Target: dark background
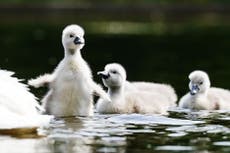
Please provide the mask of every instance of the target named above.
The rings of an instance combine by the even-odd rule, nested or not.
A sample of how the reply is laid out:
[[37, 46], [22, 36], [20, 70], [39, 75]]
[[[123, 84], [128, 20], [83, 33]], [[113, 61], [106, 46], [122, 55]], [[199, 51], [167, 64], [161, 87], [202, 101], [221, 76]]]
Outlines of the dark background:
[[[178, 0], [174, 1], [168, 0], [119, 0], [105, 1], [101, 0], [97, 1], [92, 0], [70, 1], [58, 0], [42, 1], [16, 0], [1, 0], [0, 5], [0, 67], [4, 69], [15, 71], [17, 77], [28, 79], [44, 73], [51, 72], [63, 57], [63, 48], [61, 42], [61, 34], [64, 27], [69, 24], [79, 24], [85, 29], [86, 33], [85, 38], [86, 44], [82, 51], [83, 57], [90, 65], [96, 81], [101, 83], [100, 78], [96, 74], [97, 71], [102, 70], [107, 63], [116, 62], [121, 64], [126, 68], [128, 75], [128, 80], [133, 81], [151, 81], [171, 84], [176, 90], [180, 98], [187, 91], [188, 81], [187, 77], [190, 72], [197, 69], [205, 71], [209, 73], [211, 79], [212, 85], [225, 88], [230, 88], [230, 64], [229, 60], [230, 54], [230, 8], [228, 0], [204, 0], [182, 1]], [[39, 98], [45, 91], [45, 89], [33, 90]]]

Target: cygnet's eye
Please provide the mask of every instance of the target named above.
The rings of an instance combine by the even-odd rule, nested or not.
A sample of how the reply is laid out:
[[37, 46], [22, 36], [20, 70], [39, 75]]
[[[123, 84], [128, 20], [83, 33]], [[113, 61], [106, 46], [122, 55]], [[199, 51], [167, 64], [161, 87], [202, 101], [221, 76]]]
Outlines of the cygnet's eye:
[[114, 71], [110, 71], [112, 72], [110, 73], [117, 74], [117, 71], [113, 70]]
[[199, 81], [199, 85], [202, 85], [203, 84], [202, 80], [200, 83]]
[[72, 34], [70, 34], [69, 37], [72, 38], [75, 36]]

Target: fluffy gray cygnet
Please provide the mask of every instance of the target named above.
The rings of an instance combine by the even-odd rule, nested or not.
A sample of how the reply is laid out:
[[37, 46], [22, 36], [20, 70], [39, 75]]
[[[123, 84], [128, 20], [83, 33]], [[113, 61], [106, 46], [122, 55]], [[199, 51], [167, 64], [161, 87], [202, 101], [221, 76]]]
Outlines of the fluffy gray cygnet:
[[102, 76], [103, 83], [108, 89], [107, 95], [108, 94], [112, 102], [107, 101], [102, 99], [99, 99], [96, 106], [96, 110], [100, 113], [131, 113], [154, 114], [167, 114], [168, 108], [176, 105], [177, 97], [174, 90], [171, 86], [163, 84], [154, 83], [148, 82], [130, 82], [126, 80], [126, 72], [124, 68], [120, 64], [116, 63], [107, 64], [103, 72], [98, 72], [98, 74]]
[[62, 37], [62, 43], [64, 47], [65, 55], [63, 60], [59, 64], [55, 70], [52, 74], [46, 74], [35, 79], [29, 80], [28, 84], [37, 88], [43, 86], [47, 84], [49, 85], [49, 91], [45, 96], [42, 101], [44, 107], [47, 113], [57, 116], [93, 116], [93, 93], [95, 93], [104, 99], [109, 101], [110, 100], [108, 96], [99, 85], [98, 85], [93, 81], [91, 71], [88, 65], [81, 55], [81, 50], [85, 44], [84, 35], [84, 31], [81, 26], [75, 25], [69, 25], [63, 30]]
[[203, 71], [197, 70], [189, 74], [189, 80], [190, 78], [189, 86], [190, 92], [185, 95], [180, 99], [179, 103], [179, 107], [190, 109], [201, 110], [220, 110], [218, 109], [225, 110], [229, 110], [230, 108], [230, 91], [225, 89], [210, 87], [211, 85], [209, 77], [207, 73]]

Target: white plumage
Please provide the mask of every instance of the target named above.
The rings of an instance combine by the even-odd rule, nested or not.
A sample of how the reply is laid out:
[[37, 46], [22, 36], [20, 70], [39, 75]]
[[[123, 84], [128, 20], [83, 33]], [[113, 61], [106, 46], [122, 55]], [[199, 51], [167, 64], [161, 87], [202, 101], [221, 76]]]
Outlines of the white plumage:
[[216, 110], [220, 109], [225, 110], [229, 110], [230, 108], [230, 91], [225, 89], [210, 87], [211, 84], [207, 73], [202, 71], [193, 71], [189, 76], [190, 81], [189, 85], [190, 93], [188, 93], [181, 98], [179, 102], [179, 107], [191, 109], [202, 110]]
[[132, 82], [126, 81], [126, 71], [121, 65], [116, 63], [112, 63], [105, 66], [105, 71], [97, 73], [102, 76], [103, 83], [108, 89], [108, 94], [112, 102], [109, 102], [99, 98], [96, 108], [99, 113], [138, 113], [159, 114], [166, 114], [168, 108], [177, 105], [175, 104], [177, 97], [174, 90], [171, 86], [163, 84], [152, 83], [148, 82]]
[[95, 93], [107, 100], [110, 100], [108, 96], [102, 89], [102, 88], [93, 81], [91, 71], [88, 65], [82, 57], [80, 51], [84, 45], [84, 30], [80, 26], [76, 25], [69, 25], [63, 30], [62, 37], [62, 43], [64, 47], [65, 52], [65, 56], [63, 60], [59, 64], [55, 70], [52, 74], [46, 74], [28, 82], [30, 86], [39, 87], [48, 84], [50, 89], [43, 99], [42, 102], [47, 113], [57, 116], [76, 116], [74, 115], [83, 116], [93, 116], [93, 93]]
[[0, 125], [0, 129], [26, 128], [38, 127], [40, 126], [47, 125], [52, 117], [50, 116], [44, 115], [40, 115], [39, 111], [42, 111], [40, 106], [36, 100], [35, 96], [29, 92], [27, 87], [25, 84], [18, 82], [21, 81], [16, 78], [11, 76], [15, 73], [8, 71], [4, 70], [0, 70], [0, 86], [1, 84], [0, 93]]

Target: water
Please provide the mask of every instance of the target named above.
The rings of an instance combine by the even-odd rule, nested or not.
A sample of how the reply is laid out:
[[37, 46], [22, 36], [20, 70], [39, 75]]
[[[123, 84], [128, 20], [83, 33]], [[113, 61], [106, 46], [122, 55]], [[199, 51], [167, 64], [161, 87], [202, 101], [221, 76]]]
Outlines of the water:
[[[171, 110], [170, 116], [146, 115], [131, 114], [129, 115], [101, 115], [97, 114], [93, 117], [89, 118], [78, 117], [62, 118], [58, 118], [54, 119], [48, 128], [39, 129], [39, 135], [47, 135], [44, 137], [37, 137], [34, 135], [16, 137], [12, 136], [0, 136], [1, 141], [0, 146], [2, 152], [16, 153], [21, 152], [25, 153], [66, 152], [72, 153], [77, 152], [91, 153], [96, 152], [106, 152], [110, 153], [117, 152], [121, 153], [130, 152], [134, 153], [145, 152], [158, 152], [162, 153], [171, 152], [196, 152], [203, 153], [210, 152], [214, 153], [230, 151], [230, 128], [229, 124], [230, 120], [225, 118], [229, 116], [229, 112], [209, 112], [205, 111], [197, 112], [192, 112], [177, 110]], [[180, 115], [180, 119], [174, 118], [175, 114]]]

